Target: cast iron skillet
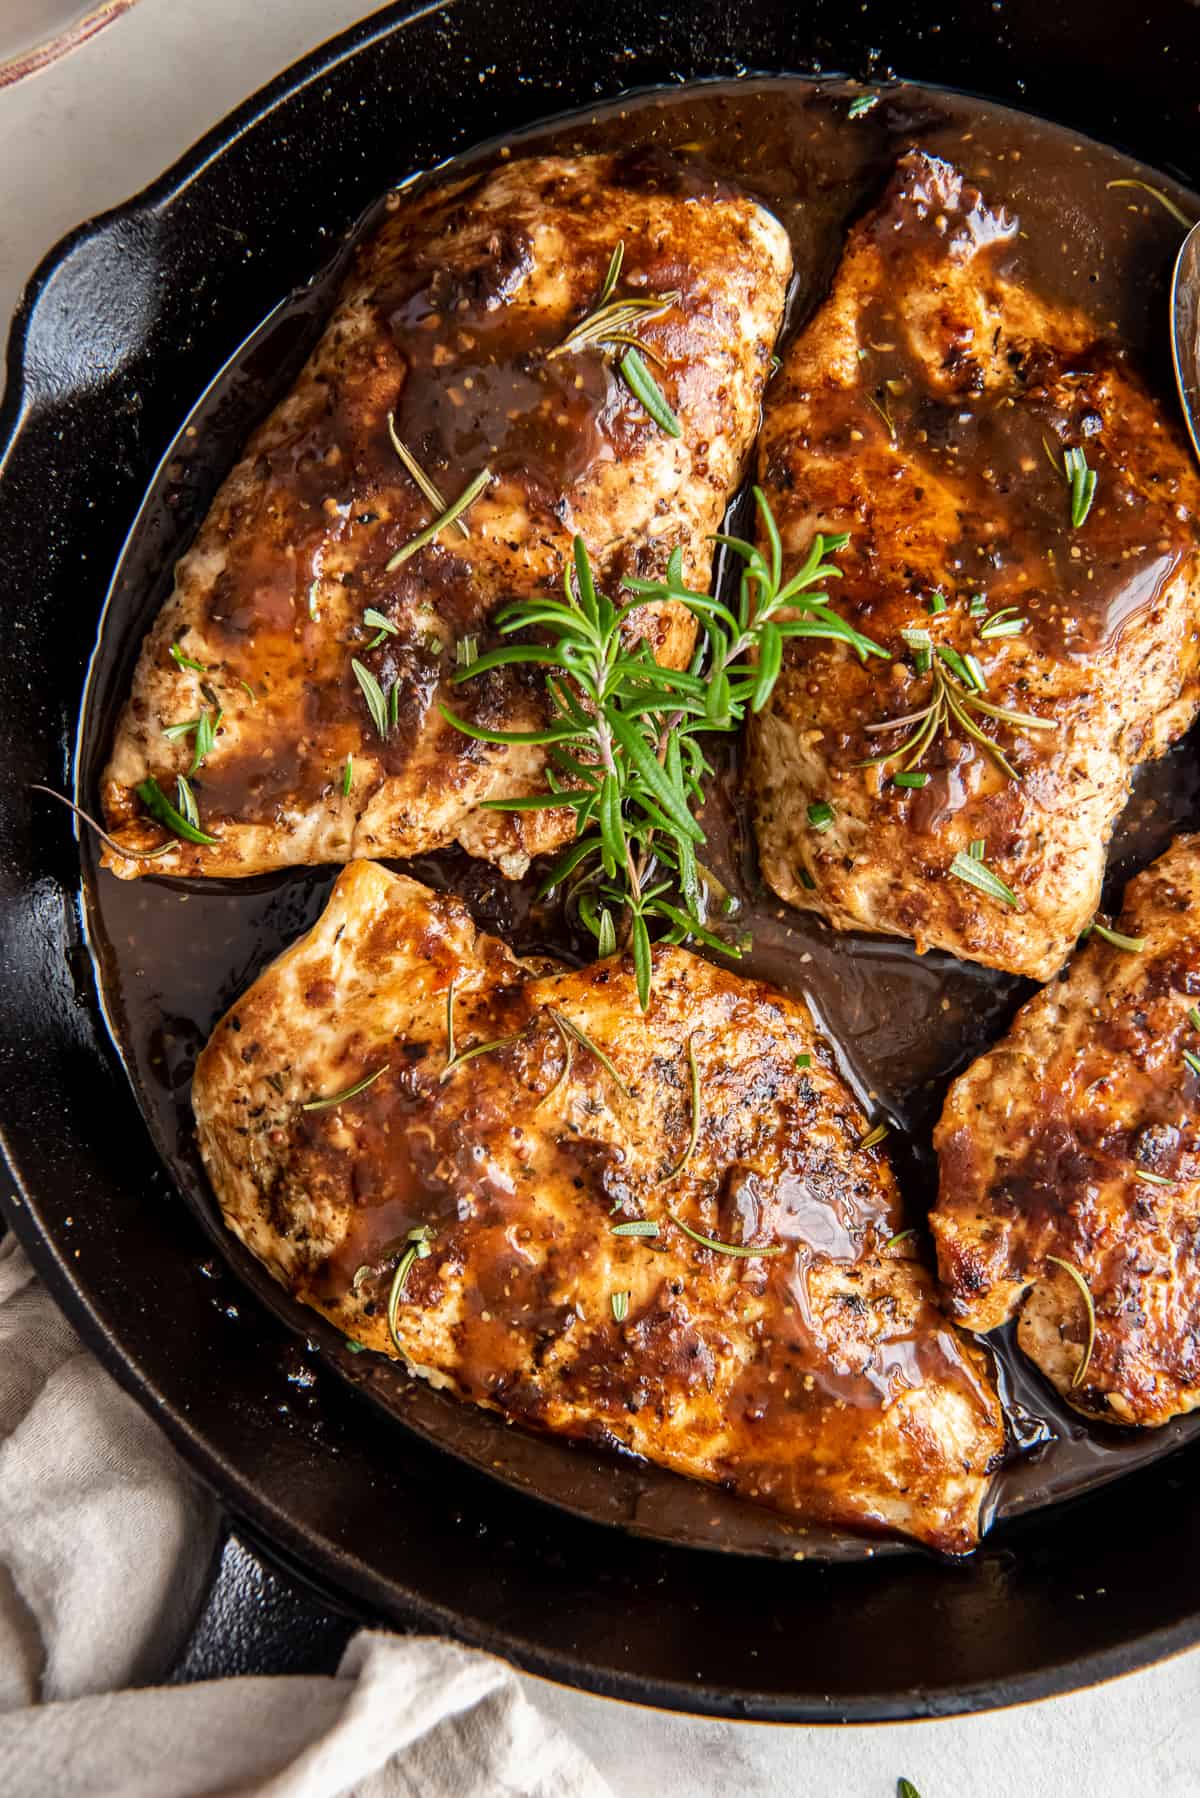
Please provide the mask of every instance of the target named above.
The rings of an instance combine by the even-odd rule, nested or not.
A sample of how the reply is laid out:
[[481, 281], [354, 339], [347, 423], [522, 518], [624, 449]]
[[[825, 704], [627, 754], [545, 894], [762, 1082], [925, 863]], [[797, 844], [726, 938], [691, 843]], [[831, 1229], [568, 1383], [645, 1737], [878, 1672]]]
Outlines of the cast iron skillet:
[[892, 1719], [984, 1708], [1071, 1688], [1155, 1660], [1200, 1638], [1200, 1523], [1188, 1489], [1200, 1465], [1195, 1445], [1074, 1505], [1029, 1517], [958, 1569], [913, 1553], [850, 1566], [787, 1565], [670, 1547], [546, 1509], [391, 1427], [224, 1272], [164, 1173], [102, 1024], [80, 935], [78, 849], [68, 825], [27, 789], [33, 780], [69, 787], [75, 718], [107, 579], [160, 455], [200, 390], [279, 298], [325, 262], [342, 234], [386, 184], [487, 136], [631, 87], [757, 69], [909, 77], [977, 90], [1062, 120], [1196, 181], [1194, 107], [1185, 74], [1200, 53], [1200, 14], [1185, 0], [1158, 0], [1151, 19], [1129, 0], [958, 4], [945, 19], [933, 9], [705, 0], [664, 14], [645, 0], [561, 0], [549, 15], [535, 0], [460, 0], [418, 12], [396, 6], [317, 53], [232, 116], [148, 193], [66, 240], [36, 275], [14, 325], [0, 435], [0, 580], [0, 1120], [8, 1163], [4, 1211], [59, 1300], [112, 1371], [156, 1417], [241, 1523], [281, 1560], [367, 1616], [454, 1633], [548, 1675], [636, 1701], [739, 1717], [803, 1721]]

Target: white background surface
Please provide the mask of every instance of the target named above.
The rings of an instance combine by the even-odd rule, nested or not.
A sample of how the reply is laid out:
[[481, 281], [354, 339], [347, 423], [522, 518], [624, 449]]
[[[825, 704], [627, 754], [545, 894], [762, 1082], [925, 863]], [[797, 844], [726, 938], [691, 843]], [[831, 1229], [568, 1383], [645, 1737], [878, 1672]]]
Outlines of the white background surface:
[[[692, 1721], [601, 1702], [531, 1680], [531, 1694], [587, 1748], [623, 1798], [893, 1798], [897, 1775], [906, 1774], [925, 1798], [1195, 1798], [1200, 1792], [1200, 1655], [1199, 1650], [1166, 1665], [1090, 1692], [1008, 1712], [953, 1722], [859, 1729], [784, 1729]], [[0, 94], [0, 319], [7, 320], [27, 275], [64, 231], [144, 186], [238, 102], [300, 55], [374, 9], [360, 0], [143, 0], [132, 12], [52, 69]], [[894, 1648], [902, 1666], [904, 1643]]]

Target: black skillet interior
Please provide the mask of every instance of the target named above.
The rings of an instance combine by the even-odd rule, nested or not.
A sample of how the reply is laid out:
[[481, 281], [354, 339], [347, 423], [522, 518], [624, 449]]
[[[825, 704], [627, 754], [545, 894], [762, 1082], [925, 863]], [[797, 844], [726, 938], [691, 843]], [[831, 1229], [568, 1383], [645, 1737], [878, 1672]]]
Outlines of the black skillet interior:
[[630, 86], [763, 68], [834, 69], [879, 80], [896, 70], [1027, 105], [1181, 173], [1194, 109], [1172, 79], [1200, 47], [1200, 20], [1182, 0], [1157, 6], [1150, 30], [1134, 7], [965, 6], [944, 22], [914, 10], [693, 6], [665, 19], [648, 5], [563, 4], [548, 27], [532, 6], [462, 3], [409, 18], [399, 8], [352, 32], [252, 102], [150, 193], [68, 241], [40, 271], [15, 327], [6, 408], [0, 551], [10, 601], [0, 622], [0, 742], [10, 776], [0, 796], [3, 963], [0, 1003], [0, 1109], [12, 1173], [7, 1202], [11, 1221], [90, 1342], [165, 1425], [230, 1506], [281, 1554], [367, 1613], [448, 1629], [547, 1673], [629, 1698], [732, 1715], [823, 1720], [933, 1714], [1057, 1690], [1149, 1660], [1200, 1635], [1200, 1564], [1185, 1486], [1195, 1447], [1070, 1508], [1027, 1519], [963, 1568], [947, 1569], [913, 1554], [855, 1566], [774, 1565], [668, 1547], [547, 1510], [378, 1421], [377, 1415], [226, 1272], [164, 1174], [104, 1031], [78, 931], [78, 854], [69, 829], [26, 791], [28, 781], [68, 782], [73, 726], [103, 589], [156, 462], [204, 384], [281, 296], [327, 260], [343, 232], [385, 185], [480, 138]]

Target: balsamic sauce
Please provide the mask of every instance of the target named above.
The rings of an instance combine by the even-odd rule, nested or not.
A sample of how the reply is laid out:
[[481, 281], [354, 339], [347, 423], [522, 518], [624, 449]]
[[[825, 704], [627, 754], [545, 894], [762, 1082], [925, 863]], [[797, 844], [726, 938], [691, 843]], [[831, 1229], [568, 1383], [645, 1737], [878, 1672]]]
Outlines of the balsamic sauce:
[[[878, 195], [896, 158], [913, 145], [946, 157], [1019, 220], [1018, 267], [1048, 296], [1082, 305], [1128, 344], [1157, 393], [1170, 395], [1165, 296], [1180, 228], [1147, 192], [1109, 182], [1145, 180], [1194, 212], [1200, 204], [1177, 184], [1107, 148], [993, 104], [908, 84], [883, 91], [872, 109], [851, 120], [846, 84], [763, 77], [643, 94], [543, 126], [458, 160], [451, 173], [525, 151], [557, 153], [649, 146], [670, 150], [746, 187], [774, 210], [790, 232], [797, 267], [785, 332], [798, 327], [828, 286], [849, 221]], [[753, 938], [739, 968], [805, 998], [866, 1109], [894, 1125], [889, 1145], [914, 1222], [922, 1219], [937, 1190], [930, 1136], [949, 1080], [1001, 1034], [1030, 984], [935, 952], [918, 957], [903, 941], [830, 932], [818, 918], [780, 905], [759, 881], [733, 750], [724, 754], [706, 809], [706, 866], [732, 897], [737, 928]], [[268, 962], [318, 915], [337, 871], [323, 867], [243, 882], [120, 880], [98, 872], [89, 844], [84, 849], [88, 928], [105, 1012], [159, 1148], [191, 1195], [201, 1187], [188, 1095], [194, 1061], [217, 1017]], [[283, 302], [203, 395], [159, 473], [130, 541], [102, 622], [81, 734], [81, 790], [90, 799], [143, 632], [170, 589], [172, 570], [252, 426], [289, 388], [332, 303], [350, 253], [347, 246], [311, 286]], [[1083, 1423], [1021, 1359], [1004, 1330], [994, 1342], [1015, 1454], [993, 1484], [991, 1519], [1002, 1519], [1081, 1493], [1175, 1447], [1191, 1430], [1190, 1419], [1129, 1435]], [[463, 896], [482, 926], [506, 938], [518, 952], [553, 950], [574, 961], [584, 952], [567, 919], [533, 902], [538, 870], [518, 885], [456, 851], [422, 858], [404, 871]], [[1176, 830], [1200, 822], [1200, 776], [1190, 741], [1140, 773], [1110, 849], [1108, 905], [1129, 875], [1162, 850]], [[621, 1521], [672, 1535], [671, 1477], [647, 1471], [644, 1505], [634, 1500]], [[752, 1552], [779, 1552], [782, 1528], [762, 1516], [731, 1545]], [[877, 1552], [862, 1542], [813, 1538], [806, 1551], [844, 1557]], [[361, 1377], [358, 1381], [395, 1409], [397, 1386]], [[734, 529], [748, 524], [744, 496], [734, 511]]]

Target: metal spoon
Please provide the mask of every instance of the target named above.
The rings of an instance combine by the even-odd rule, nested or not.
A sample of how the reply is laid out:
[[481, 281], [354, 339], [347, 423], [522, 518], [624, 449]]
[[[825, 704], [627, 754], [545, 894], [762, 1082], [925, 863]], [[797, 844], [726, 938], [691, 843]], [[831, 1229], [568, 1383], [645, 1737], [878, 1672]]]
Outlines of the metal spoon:
[[1170, 299], [1172, 355], [1183, 413], [1195, 454], [1200, 458], [1200, 222], [1189, 231], [1178, 253], [1172, 279]]

